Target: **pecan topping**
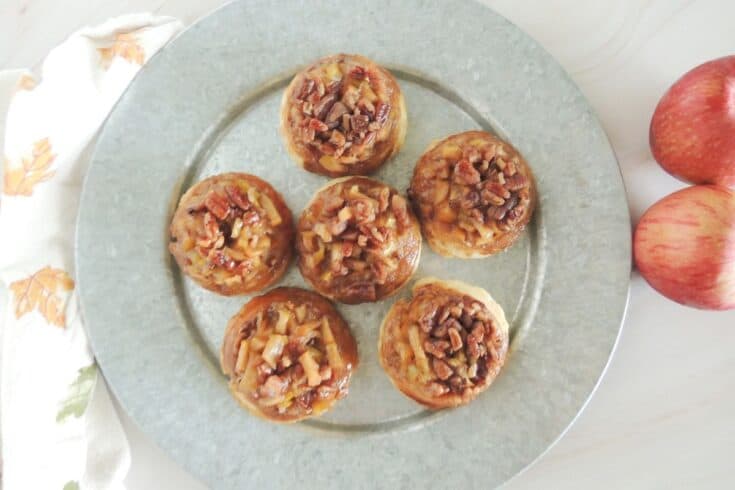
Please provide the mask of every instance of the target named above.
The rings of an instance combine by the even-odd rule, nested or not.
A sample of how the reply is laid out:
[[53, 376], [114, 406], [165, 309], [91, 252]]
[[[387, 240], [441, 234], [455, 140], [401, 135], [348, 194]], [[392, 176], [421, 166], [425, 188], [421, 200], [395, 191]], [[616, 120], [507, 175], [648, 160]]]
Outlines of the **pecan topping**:
[[379, 102], [375, 112], [375, 120], [381, 125], [385, 124], [389, 115], [391, 108], [390, 104], [381, 101]]
[[440, 380], [444, 381], [450, 378], [454, 373], [450, 366], [445, 362], [441, 359], [435, 358], [432, 362], [432, 366], [435, 372]]
[[479, 183], [481, 179], [481, 175], [468, 160], [462, 159], [454, 166], [454, 181], [461, 184], [468, 185]]
[[350, 71], [349, 75], [353, 78], [357, 80], [362, 80], [366, 77], [366, 73], [365, 69], [361, 66], [356, 66]]
[[382, 130], [387, 128], [392, 130], [395, 126], [390, 124], [393, 95], [397, 89], [389, 75], [383, 77], [371, 75], [371, 71], [364, 66], [355, 65], [355, 60], [337, 59], [323, 60], [301, 76], [301, 85], [292, 92], [289, 101], [292, 107], [289, 122], [293, 131], [306, 145], [314, 147], [320, 154], [332, 157], [323, 161], [319, 157], [319, 164], [333, 172], [332, 165], [351, 165], [366, 159], [366, 153], [376, 142], [388, 139], [392, 135]]
[[493, 361], [492, 352], [495, 347], [489, 340], [489, 332], [493, 331], [492, 320], [485, 307], [468, 297], [463, 297], [458, 301], [448, 302], [442, 298], [443, 305], [431, 310], [424, 306], [417, 310], [415, 320], [418, 324], [420, 332], [424, 332], [421, 345], [437, 378], [434, 382], [445, 384], [447, 391], [458, 393], [478, 380], [484, 379], [488, 372], [487, 363]]
[[367, 131], [369, 122], [369, 118], [367, 115], [359, 114], [351, 116], [350, 121], [351, 127], [353, 131], [358, 133]]
[[313, 111], [316, 118], [322, 121], [325, 119], [330, 110], [338, 99], [338, 94], [333, 92], [325, 95], [314, 107]]
[[230, 211], [228, 203], [226, 199], [219, 194], [213, 191], [211, 191], [205, 199], [204, 204], [207, 209], [215, 216], [219, 219], [222, 220], [226, 219]]
[[462, 339], [457, 328], [449, 328], [448, 330], [451, 346], [452, 351], [457, 351], [462, 348], [463, 344]]
[[[252, 288], [260, 279], [253, 276], [252, 272], [258, 269], [272, 269], [275, 273], [272, 277], [277, 278], [280, 273], [277, 268], [283, 264], [283, 252], [288, 249], [273, 241], [290, 240], [287, 236], [274, 238], [273, 232], [282, 222], [290, 228], [290, 219], [285, 224], [281, 209], [286, 206], [277, 200], [281, 197], [268, 193], [267, 184], [249, 180], [252, 176], [214, 176], [196, 185], [191, 191], [196, 192], [197, 186], [205, 186], [206, 191], [192, 195], [191, 199], [201, 199], [196, 206], [185, 208], [189, 217], [185, 225], [176, 223], [178, 211], [172, 224], [172, 236], [190, 234], [182, 243], [180, 253], [188, 256], [179, 257], [173, 239], [170, 248], [179, 263], [192, 269], [200, 269], [192, 277], [206, 287], [216, 291], [240, 291]], [[205, 260], [195, 260], [190, 254], [197, 255]], [[206, 192], [202, 199], [198, 197]]]
[[306, 98], [315, 88], [315, 84], [314, 80], [310, 79], [304, 79], [301, 86], [300, 90], [298, 91], [297, 98], [302, 100]]
[[[374, 300], [384, 294], [384, 287], [392, 287], [401, 281], [401, 274], [405, 274], [406, 265], [401, 262], [406, 253], [403, 247], [415, 243], [408, 238], [407, 232], [418, 236], [418, 229], [405, 200], [392, 189], [384, 185], [363, 177], [354, 177], [349, 180], [338, 183], [323, 190], [315, 199], [313, 205], [305, 210], [299, 225], [299, 232], [305, 239], [297, 240], [297, 246], [300, 250], [300, 267], [303, 274], [317, 287], [336, 287], [344, 301], [365, 301]], [[333, 273], [325, 275], [326, 269]], [[338, 281], [335, 276], [344, 278]]]
[[528, 185], [528, 178], [520, 174], [517, 173], [505, 178], [506, 188], [512, 191], [516, 191], [522, 189]]
[[335, 127], [339, 125], [342, 119], [342, 116], [350, 112], [349, 108], [343, 103], [338, 101], [331, 108], [329, 112], [326, 117], [326, 123], [331, 125], [332, 123], [336, 123]]
[[[471, 131], [449, 137], [426, 152], [416, 166], [409, 191], [409, 196], [419, 217], [429, 242], [439, 253], [463, 257], [493, 254], [511, 245], [530, 218], [535, 204], [535, 198], [532, 174], [520, 155], [505, 143], [486, 133], [478, 131]], [[509, 233], [511, 240], [500, 240], [503, 231]]]
[[297, 420], [309, 414], [323, 412], [339, 398], [339, 392], [346, 393], [352, 368], [357, 362], [356, 346], [343, 320], [328, 302], [314, 293], [294, 288], [279, 288], [250, 301], [228, 324], [222, 351], [221, 362], [224, 373], [230, 377], [230, 387], [238, 396], [247, 398], [250, 402], [249, 410], [255, 408], [261, 414], [276, 420]]
[[446, 341], [442, 340], [427, 340], [424, 344], [424, 349], [430, 354], [439, 359], [443, 359], [446, 355], [446, 350], [450, 347], [450, 343]]
[[224, 188], [230, 200], [238, 207], [245, 212], [251, 208], [251, 204], [248, 198], [242, 191], [240, 188], [234, 185], [229, 185]]

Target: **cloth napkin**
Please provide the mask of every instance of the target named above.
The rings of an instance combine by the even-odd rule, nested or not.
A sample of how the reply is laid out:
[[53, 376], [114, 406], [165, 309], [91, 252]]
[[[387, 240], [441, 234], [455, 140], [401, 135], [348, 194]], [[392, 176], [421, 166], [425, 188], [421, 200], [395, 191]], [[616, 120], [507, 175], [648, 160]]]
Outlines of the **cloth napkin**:
[[80, 29], [47, 55], [38, 81], [28, 72], [9, 72], [0, 77], [6, 87], [11, 79], [14, 93], [8, 108], [4, 146], [3, 186], [0, 201], [0, 279], [9, 290], [2, 331], [2, 373], [0, 383], [3, 472], [5, 489], [93, 490], [121, 488], [131, 460], [128, 443], [102, 377], [95, 364], [84, 329], [75, 286], [73, 250], [79, 196], [94, 137], [118, 98], [144, 63], [183, 27], [176, 19], [140, 14], [115, 18], [96, 27]]

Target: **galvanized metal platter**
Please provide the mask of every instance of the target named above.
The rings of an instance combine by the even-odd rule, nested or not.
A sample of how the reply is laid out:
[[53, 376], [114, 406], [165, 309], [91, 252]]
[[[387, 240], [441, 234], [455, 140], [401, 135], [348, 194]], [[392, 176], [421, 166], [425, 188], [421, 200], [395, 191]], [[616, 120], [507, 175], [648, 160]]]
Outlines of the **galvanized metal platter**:
[[[569, 427], [597, 386], [615, 346], [627, 302], [630, 267], [630, 223], [623, 185], [610, 144], [583, 96], [555, 61], [524, 33], [488, 9], [473, 2], [388, 1], [270, 2], [256, 0], [231, 3], [198, 22], [170, 43], [146, 65], [115, 108], [99, 138], [83, 191], [77, 238], [77, 274], [86, 324], [101, 370], [126, 411], [174, 459], [213, 488], [436, 488], [490, 488], [503, 483], [539, 457]], [[248, 297], [224, 298], [203, 290], [181, 275], [167, 251], [167, 226], [180, 195], [191, 183], [224, 171], [247, 171], [268, 180], [284, 197], [296, 217], [325, 178], [300, 170], [288, 157], [278, 134], [279, 98], [294, 72], [317, 58], [337, 52], [361, 53], [392, 70], [404, 92], [410, 117], [405, 148], [375, 176], [404, 191], [418, 157], [432, 141], [460, 131], [482, 128], [509, 140], [526, 157], [536, 176], [540, 200], [535, 217], [520, 241], [505, 253], [482, 260], [441, 259], [425, 245], [416, 279], [429, 275], [463, 280], [486, 288], [504, 308], [511, 323], [511, 349], [505, 369], [489, 390], [466, 408], [429, 412], [395, 391], [377, 360], [378, 326], [395, 297], [375, 304], [339, 307], [357, 337], [361, 362], [348, 397], [322, 418], [288, 426], [273, 425], [250, 416], [230, 397], [217, 361], [225, 324]], [[305, 286], [294, 264], [279, 285]]]

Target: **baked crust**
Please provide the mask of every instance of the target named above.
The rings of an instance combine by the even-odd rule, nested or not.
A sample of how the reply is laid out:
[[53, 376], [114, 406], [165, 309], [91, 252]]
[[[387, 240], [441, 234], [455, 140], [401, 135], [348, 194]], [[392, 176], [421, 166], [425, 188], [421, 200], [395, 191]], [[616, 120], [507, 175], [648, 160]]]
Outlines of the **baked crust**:
[[169, 249], [182, 271], [204, 288], [223, 295], [244, 294], [260, 290], [274, 283], [284, 274], [292, 255], [292, 242], [294, 235], [294, 227], [292, 215], [279, 193], [266, 182], [255, 176], [242, 173], [225, 173], [208, 178], [192, 186], [181, 198], [170, 225], [170, 238]]
[[429, 147], [416, 164], [408, 194], [421, 225], [424, 236], [433, 250], [443, 256], [463, 258], [480, 258], [497, 253], [511, 246], [518, 238], [532, 217], [537, 199], [534, 179], [531, 170], [523, 158], [511, 145], [484, 131], [470, 131], [450, 136]]
[[432, 409], [440, 409], [467, 404], [474, 399], [494, 381], [505, 362], [509, 341], [508, 324], [502, 309], [485, 290], [461, 282], [426, 278], [415, 283], [411, 300], [399, 300], [392, 306], [381, 325], [378, 346], [380, 362], [394, 385], [407, 396]]
[[281, 287], [252, 299], [228, 322], [221, 351], [220, 363], [223, 373], [229, 377], [229, 388], [234, 397], [253, 414], [273, 422], [293, 422], [320, 415], [330, 409], [340, 399], [347, 395], [351, 376], [358, 364], [357, 345], [346, 323], [330, 302], [317, 294], [300, 288]]
[[318, 191], [304, 210], [298, 222], [296, 245], [299, 256], [298, 263], [302, 275], [320, 294], [340, 302], [351, 304], [376, 301], [394, 293], [408, 281], [418, 266], [421, 248], [421, 235], [418, 222], [404, 199], [395, 189], [375, 179], [355, 176], [335, 179]]
[[288, 152], [296, 162], [308, 171], [331, 177], [368, 174], [373, 172], [398, 151], [404, 142], [407, 125], [406, 109], [402, 93], [395, 79], [388, 71], [367, 58], [358, 55], [338, 54], [320, 59], [297, 74], [284, 92], [280, 112], [280, 129]]

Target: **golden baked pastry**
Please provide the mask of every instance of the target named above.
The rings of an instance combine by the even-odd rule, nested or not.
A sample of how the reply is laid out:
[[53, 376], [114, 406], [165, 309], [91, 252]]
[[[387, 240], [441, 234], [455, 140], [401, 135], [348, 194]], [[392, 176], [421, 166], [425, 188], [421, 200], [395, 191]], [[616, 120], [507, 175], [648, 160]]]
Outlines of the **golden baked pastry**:
[[337, 401], [347, 395], [351, 375], [359, 363], [356, 343], [345, 322], [330, 302], [315, 293], [297, 288], [280, 287], [250, 300], [228, 323], [221, 351], [221, 366], [223, 373], [229, 377], [229, 387], [234, 397], [254, 415], [276, 422], [292, 422], [319, 415], [330, 409]]
[[321, 294], [341, 302], [352, 304], [376, 301], [389, 295], [405, 284], [416, 270], [420, 258], [421, 235], [418, 223], [404, 198], [393, 188], [376, 180], [365, 177], [344, 177], [330, 182], [313, 197], [298, 221], [296, 245], [299, 256], [298, 263], [303, 277]]
[[452, 407], [468, 403], [492, 383], [504, 364], [509, 343], [508, 326], [503, 310], [485, 290], [457, 281], [444, 281], [433, 278], [419, 280], [414, 286], [412, 300], [398, 300], [389, 311], [381, 326], [378, 348], [381, 364], [395, 386], [407, 396], [432, 409]]
[[308, 171], [332, 177], [372, 173], [400, 149], [405, 138], [407, 123], [404, 99], [396, 80], [388, 71], [366, 58], [358, 55], [338, 54], [320, 59], [296, 75], [284, 93], [281, 106], [281, 131], [289, 154]]
[[421, 225], [424, 236], [433, 250], [444, 256], [463, 258], [479, 258], [502, 251], [513, 244], [531, 219], [536, 203], [536, 193], [533, 175], [523, 157], [509, 144], [486, 132], [480, 131], [469, 131], [451, 136], [431, 146], [421, 157], [416, 165], [408, 194]]
[[284, 273], [291, 259], [294, 230], [292, 215], [282, 198], [268, 183], [252, 175], [241, 173], [227, 173], [207, 178], [193, 186], [182, 196], [170, 226], [170, 240], [169, 249], [183, 272], [205, 288], [223, 295], [235, 295], [258, 291], [276, 282]]

